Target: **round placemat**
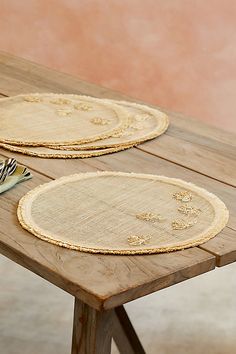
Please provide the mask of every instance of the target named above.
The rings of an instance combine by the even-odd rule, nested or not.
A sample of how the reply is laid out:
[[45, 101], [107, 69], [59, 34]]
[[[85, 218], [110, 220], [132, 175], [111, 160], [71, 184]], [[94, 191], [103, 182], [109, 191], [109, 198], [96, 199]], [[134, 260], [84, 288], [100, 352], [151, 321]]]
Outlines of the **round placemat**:
[[15, 145], [43, 146], [48, 145], [71, 145], [94, 141], [108, 137], [115, 133], [120, 133], [126, 125], [128, 119], [126, 110], [117, 105], [94, 98], [85, 96], [57, 94], [31, 94], [29, 95], [20, 95], [0, 100], [0, 118], [1, 122], [0, 129], [0, 142], [9, 143]]
[[10, 151], [16, 152], [31, 156], [45, 158], [54, 158], [63, 159], [82, 158], [97, 157], [103, 155], [121, 151], [133, 147], [131, 146], [123, 146], [104, 149], [90, 150], [81, 150], [77, 151], [73, 150], [67, 150], [53, 149], [42, 146], [43, 147], [37, 146], [32, 147], [30, 146], [21, 146], [11, 145], [3, 143], [0, 143], [0, 147]]
[[198, 245], [208, 240], [221, 231], [228, 221], [228, 211], [223, 203], [219, 198], [203, 189], [185, 181], [162, 176], [117, 172], [96, 172], [67, 176], [40, 186], [31, 191], [20, 200], [17, 213], [21, 226], [41, 239], [57, 245], [76, 250], [95, 253], [122, 254], [147, 254], [174, 251]]
[[118, 146], [127, 145], [133, 146], [146, 141], [157, 137], [164, 133], [167, 129], [169, 124], [168, 116], [164, 113], [156, 109], [151, 108], [147, 106], [130, 102], [125, 101], [107, 100], [102, 101], [113, 103], [111, 104], [116, 104], [125, 108], [128, 113], [129, 117], [128, 124], [122, 131], [115, 133], [111, 137], [93, 142], [80, 145], [68, 146], [62, 146], [58, 149], [67, 150], [83, 150], [114, 147]]

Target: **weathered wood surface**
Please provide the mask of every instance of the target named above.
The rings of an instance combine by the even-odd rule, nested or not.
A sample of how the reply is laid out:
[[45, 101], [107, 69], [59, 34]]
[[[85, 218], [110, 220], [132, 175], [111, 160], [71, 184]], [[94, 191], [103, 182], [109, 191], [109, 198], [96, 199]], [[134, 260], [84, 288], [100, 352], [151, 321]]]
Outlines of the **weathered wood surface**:
[[1, 195], [0, 218], [1, 227], [0, 238], [0, 250], [4, 255], [60, 287], [96, 309], [105, 309], [112, 308], [139, 297], [213, 269], [215, 265], [215, 257], [207, 252], [196, 248], [168, 254], [145, 256], [120, 256], [96, 255], [73, 251], [50, 244], [38, 239], [20, 227], [16, 215], [16, 210], [19, 199], [28, 191], [38, 185], [50, 180], [49, 178], [33, 172], [34, 178]]
[[113, 323], [113, 338], [119, 350], [120, 354], [146, 354], [143, 347], [126, 312], [123, 306], [119, 306], [114, 310]]
[[111, 346], [113, 323], [113, 311], [111, 310], [100, 312], [94, 309], [83, 303], [79, 300], [75, 298], [74, 311], [73, 333], [72, 342], [72, 349], [71, 354], [111, 354]]
[[[234, 186], [236, 185], [236, 153], [235, 136], [231, 134], [195, 121], [187, 119], [178, 114], [168, 112], [171, 120], [171, 125], [166, 134], [159, 138], [145, 144], [140, 145], [139, 148], [146, 151], [188, 168], [206, 175]], [[0, 93], [7, 95], [13, 95], [21, 93], [34, 92], [43, 92], [47, 91], [54, 92], [73, 93], [86, 94], [99, 97], [134, 100], [120, 93], [92, 84], [90, 84], [72, 76], [49, 69], [28, 61], [5, 53], [1, 53], [0, 58]]]
[[226, 227], [223, 232], [223, 237], [217, 237], [211, 240], [200, 246], [200, 248], [209, 252], [210, 252], [216, 256], [216, 262], [217, 266], [223, 266], [236, 261], [235, 239], [236, 235], [235, 234], [235, 230], [232, 229], [228, 227]]
[[[113, 170], [118, 171], [151, 173], [173, 177], [181, 178], [196, 184], [214, 193], [225, 202], [230, 211], [230, 218], [227, 226], [216, 238], [200, 247], [208, 247], [207, 251], [211, 252], [217, 256], [217, 265], [220, 265], [232, 262], [236, 260], [236, 205], [236, 189], [228, 185], [182, 167], [173, 163], [133, 148], [129, 150], [111, 155], [82, 160], [62, 160], [40, 159], [10, 152], [1, 149], [0, 153], [6, 156], [15, 156], [19, 162], [26, 165], [34, 171], [40, 171], [40, 173], [51, 178], [56, 178], [67, 174], [71, 174], [77, 172], [81, 172], [101, 170]], [[228, 228], [231, 228], [231, 240], [226, 236], [228, 232]], [[224, 255], [224, 263], [220, 260]], [[225, 246], [222, 249], [222, 244]]]
[[[31, 168], [34, 175], [33, 179], [0, 196], [0, 219], [2, 231], [0, 233], [0, 248], [1, 252], [18, 263], [47, 279], [96, 309], [110, 309], [131, 300], [213, 269], [216, 261], [219, 266], [236, 260], [236, 219], [235, 190], [232, 186], [235, 182], [236, 171], [234, 167], [234, 140], [230, 134], [194, 121], [189, 124], [189, 120], [175, 114], [171, 114], [171, 126], [166, 134], [157, 139], [126, 151], [110, 155], [82, 160], [49, 160], [30, 157], [1, 150], [3, 156], [16, 156], [18, 160]], [[168, 254], [144, 256], [111, 256], [97, 255], [75, 252], [45, 243], [20, 228], [15, 213], [18, 201], [28, 190], [39, 184], [66, 174], [95, 170], [115, 170], [151, 173], [183, 178], [207, 189], [222, 198], [230, 210], [230, 220], [228, 226], [218, 236], [201, 247]], [[112, 91], [83, 81], [7, 54], [0, 54], [0, 93], [5, 96], [32, 92], [54, 92], [79, 93], [102, 97], [127, 99], [127, 97]]]

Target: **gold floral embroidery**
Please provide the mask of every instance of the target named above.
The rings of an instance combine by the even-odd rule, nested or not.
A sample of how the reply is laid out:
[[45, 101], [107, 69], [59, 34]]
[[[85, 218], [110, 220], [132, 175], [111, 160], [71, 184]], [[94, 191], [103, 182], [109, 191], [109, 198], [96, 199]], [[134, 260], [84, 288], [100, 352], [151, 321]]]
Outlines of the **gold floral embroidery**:
[[192, 199], [192, 194], [188, 191], [180, 191], [182, 192], [177, 192], [173, 194], [173, 198], [177, 200], [185, 203], [186, 202], [190, 202]]
[[185, 205], [181, 205], [178, 209], [179, 212], [185, 215], [190, 216], [200, 216], [198, 215], [202, 212], [201, 209], [196, 208], [192, 206]]
[[92, 110], [92, 106], [87, 104], [81, 103], [77, 103], [79, 104], [75, 104], [74, 107], [76, 110], [87, 111], [88, 111]]
[[133, 236], [129, 236], [127, 240], [128, 240], [128, 243], [132, 246], [138, 246], [148, 244], [151, 238], [150, 236], [145, 236], [131, 235]]
[[74, 112], [70, 109], [57, 109], [56, 112], [59, 116], [69, 116]]
[[71, 101], [67, 99], [63, 98], [56, 98], [58, 99], [54, 99], [50, 101], [50, 103], [58, 105], [66, 105], [71, 103]]
[[41, 98], [36, 96], [25, 96], [23, 99], [25, 100], [23, 101], [35, 103], [41, 102]]
[[134, 132], [126, 130], [124, 131], [118, 132], [113, 134], [112, 137], [118, 138], [123, 137], [128, 137], [133, 135], [134, 133]]
[[93, 118], [89, 121], [92, 123], [96, 125], [106, 125], [110, 123], [110, 120], [108, 119], [103, 118], [99, 117], [94, 117], [96, 118]]
[[136, 218], [142, 220], [147, 221], [154, 222], [158, 221], [159, 222], [165, 221], [165, 217], [164, 219], [160, 214], [156, 214], [149, 212], [143, 212], [145, 213], [136, 214]]
[[195, 225], [197, 221], [198, 220], [190, 221], [186, 221], [182, 219], [177, 219], [173, 221], [172, 222], [172, 229], [177, 230], [181, 230], [189, 228]]

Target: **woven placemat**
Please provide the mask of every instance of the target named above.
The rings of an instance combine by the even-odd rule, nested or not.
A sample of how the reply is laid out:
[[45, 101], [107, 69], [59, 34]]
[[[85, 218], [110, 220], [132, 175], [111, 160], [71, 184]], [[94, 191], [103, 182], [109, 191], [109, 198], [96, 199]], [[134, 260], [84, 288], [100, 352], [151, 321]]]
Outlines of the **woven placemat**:
[[126, 109], [129, 115], [129, 120], [126, 128], [119, 132], [113, 134], [113, 136], [108, 138], [85, 144], [72, 146], [62, 146], [58, 148], [65, 150], [83, 150], [103, 148], [107, 148], [119, 146], [126, 146], [128, 145], [133, 146], [143, 142], [157, 137], [164, 133], [168, 129], [169, 121], [168, 116], [164, 113], [156, 109], [151, 108], [147, 106], [130, 102], [125, 101], [107, 100], [102, 101], [108, 102], [119, 105]]
[[73, 150], [65, 150], [65, 151], [58, 149], [53, 149], [45, 147], [35, 146], [34, 147], [28, 146], [19, 146], [2, 143], [0, 143], [0, 147], [13, 152], [16, 152], [35, 157], [48, 158], [68, 159], [77, 158], [86, 158], [99, 156], [112, 153], [121, 151], [129, 148], [133, 146], [123, 146], [104, 149], [90, 150], [81, 150], [77, 151]]
[[108, 137], [116, 133], [120, 133], [127, 124], [127, 112], [120, 106], [94, 98], [85, 96], [57, 94], [48, 94], [40, 94], [20, 95], [8, 98], [4, 98], [0, 100], [0, 117], [1, 121], [0, 130], [0, 142], [18, 145], [42, 146], [49, 145], [62, 145], [77, 144], [94, 141]]
[[203, 189], [181, 180], [161, 176], [116, 172], [94, 172], [63, 177], [38, 187], [30, 192], [20, 200], [18, 211], [18, 217], [21, 224], [24, 228], [41, 239], [57, 245], [76, 250], [95, 253], [122, 254], [144, 254], [166, 252], [183, 249], [201, 244], [218, 234], [228, 221], [228, 211], [223, 203], [219, 198]]

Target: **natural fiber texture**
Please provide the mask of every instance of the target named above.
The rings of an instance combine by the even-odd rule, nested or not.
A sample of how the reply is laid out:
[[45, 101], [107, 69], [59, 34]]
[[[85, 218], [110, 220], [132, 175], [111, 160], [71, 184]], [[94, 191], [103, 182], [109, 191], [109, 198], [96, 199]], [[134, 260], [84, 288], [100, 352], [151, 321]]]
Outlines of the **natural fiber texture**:
[[18, 218], [23, 227], [39, 238], [54, 244], [76, 250], [95, 253], [128, 254], [144, 254], [174, 251], [198, 245], [208, 240], [221, 231], [228, 221], [228, 211], [222, 201], [214, 195], [201, 188], [181, 180], [161, 176], [115, 172], [96, 172], [67, 176], [38, 187], [30, 192], [20, 200], [18, 211]]
[[77, 144], [94, 141], [108, 137], [116, 133], [120, 133], [126, 125], [128, 117], [126, 111], [117, 105], [94, 98], [85, 96], [57, 94], [48, 94], [40, 94], [20, 95], [0, 100], [0, 115], [1, 119], [0, 132], [0, 142], [8, 143], [12, 145], [28, 145], [32, 146], [59, 145]]
[[103, 139], [95, 142], [72, 146], [62, 146], [58, 148], [65, 150], [83, 150], [124, 146], [128, 145], [133, 146], [143, 142], [154, 138], [164, 133], [167, 129], [169, 124], [169, 120], [166, 114], [156, 109], [153, 109], [144, 105], [134, 103], [125, 101], [103, 100], [103, 101], [117, 104], [121, 106], [126, 109], [129, 115], [129, 122], [124, 130], [118, 133], [113, 134], [113, 136], [109, 138]]
[[37, 93], [16, 96], [0, 100], [0, 115], [1, 119], [0, 134], [0, 146], [8, 150], [32, 156], [46, 158], [84, 158], [103, 155], [127, 149], [140, 143], [158, 136], [165, 132], [169, 124], [168, 117], [158, 110], [142, 105], [125, 101], [105, 100], [84, 96], [67, 94]]
[[65, 150], [65, 151], [58, 149], [53, 149], [45, 147], [33, 146], [35, 147], [25, 146], [20, 146], [5, 144], [0, 143], [0, 147], [4, 148], [7, 150], [20, 153], [31, 156], [45, 158], [69, 159], [78, 158], [86, 158], [99, 156], [116, 152], [124, 150], [129, 148], [132, 146], [123, 146], [111, 148], [94, 150], [82, 150], [78, 151], [72, 150]]

